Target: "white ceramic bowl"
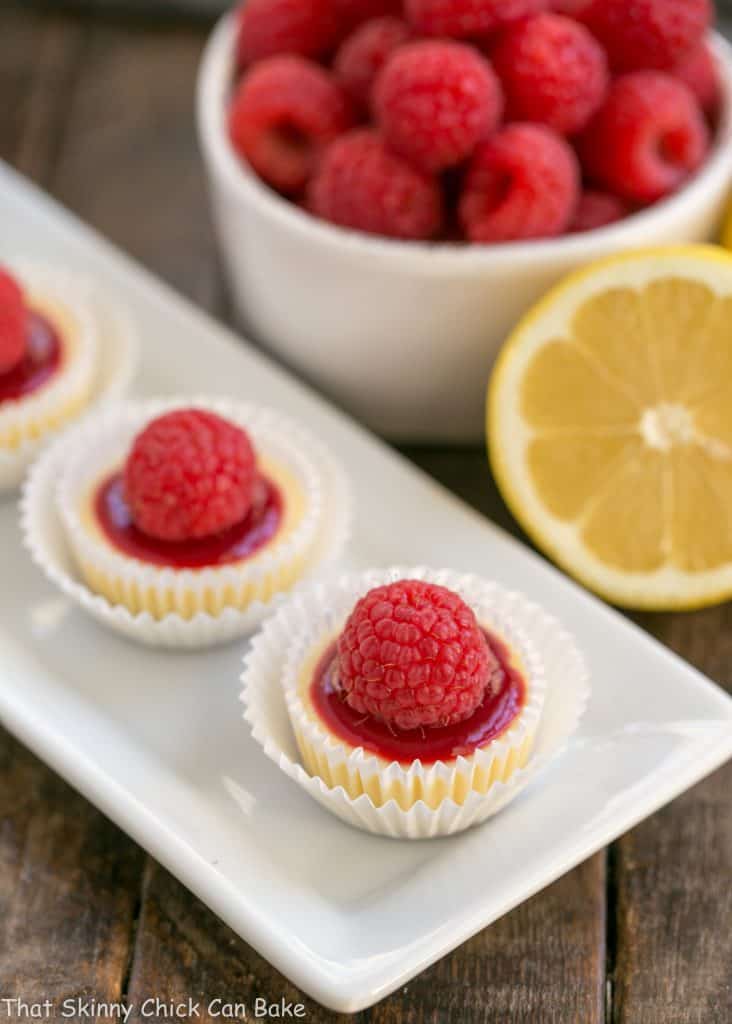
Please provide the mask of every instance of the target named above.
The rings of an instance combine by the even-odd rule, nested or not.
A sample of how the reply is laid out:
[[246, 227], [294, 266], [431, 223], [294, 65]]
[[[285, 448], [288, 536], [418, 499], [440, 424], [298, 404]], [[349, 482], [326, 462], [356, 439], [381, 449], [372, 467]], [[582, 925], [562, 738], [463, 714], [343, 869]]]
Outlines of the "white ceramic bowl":
[[624, 249], [673, 242], [710, 240], [718, 229], [732, 173], [732, 51], [720, 37], [715, 41], [725, 96], [724, 112], [715, 149], [704, 169], [678, 195], [618, 225], [584, 235], [555, 240], [485, 247], [393, 242], [337, 228], [309, 216], [268, 189], [238, 160], [225, 131], [225, 110], [233, 73], [234, 22], [230, 15], [219, 23], [205, 51], [199, 76], [197, 121], [210, 183], [213, 211], [237, 310], [246, 327], [277, 356], [375, 430], [394, 439], [451, 442], [483, 439], [486, 380], [501, 344], [524, 311], [565, 273], [602, 256]]

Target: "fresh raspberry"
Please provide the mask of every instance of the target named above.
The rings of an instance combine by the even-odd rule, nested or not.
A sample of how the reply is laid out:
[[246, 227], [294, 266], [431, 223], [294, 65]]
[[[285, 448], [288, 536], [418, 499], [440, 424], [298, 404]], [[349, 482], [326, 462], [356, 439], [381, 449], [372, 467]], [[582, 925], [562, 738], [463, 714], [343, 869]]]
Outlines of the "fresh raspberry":
[[433, 238], [439, 231], [442, 219], [442, 196], [437, 182], [424, 174], [390, 151], [376, 132], [364, 129], [342, 136], [329, 146], [311, 183], [307, 204], [315, 214], [338, 225], [373, 234], [400, 239], [425, 240]]
[[394, 17], [382, 17], [365, 22], [350, 36], [344, 42], [337, 53], [334, 64], [335, 73], [342, 86], [357, 105], [364, 109], [368, 109], [374, 81], [389, 57], [395, 49], [408, 41], [411, 34], [409, 26], [401, 19]]
[[124, 469], [125, 494], [135, 525], [147, 535], [166, 541], [183, 541], [214, 535], [240, 522], [246, 515], [251, 505], [257, 472], [256, 457], [248, 436], [243, 430], [213, 413], [198, 408], [170, 412], [152, 421], [136, 438]]
[[678, 64], [672, 70], [673, 76], [681, 80], [693, 93], [704, 112], [710, 116], [714, 116], [718, 111], [721, 93], [720, 84], [716, 60], [708, 44], [705, 42], [692, 51]]
[[581, 18], [583, 12], [588, 9], [593, 0], [552, 0], [551, 5], [551, 9], [557, 13], [573, 18]]
[[347, 35], [365, 21], [390, 15], [400, 16], [402, 12], [402, 0], [334, 0], [340, 21], [342, 34]]
[[347, 703], [353, 710], [403, 730], [448, 726], [469, 718], [481, 704], [488, 689], [500, 683], [500, 670], [472, 611], [458, 595], [443, 587], [416, 580], [407, 580], [374, 589], [359, 601], [350, 616], [338, 641], [338, 683]]
[[677, 189], [704, 161], [709, 145], [709, 133], [702, 113], [692, 94], [684, 84], [662, 72], [642, 71], [621, 76], [612, 84], [606, 103], [587, 128], [579, 143], [579, 149], [587, 175], [601, 185], [632, 202], [649, 203], [661, 198]]
[[306, 185], [320, 153], [325, 145], [351, 125], [352, 113], [349, 101], [332, 76], [323, 68], [301, 57], [272, 57], [257, 64], [244, 76], [232, 100], [229, 112], [229, 134], [235, 149], [265, 181], [283, 193], [297, 193]]
[[432, 36], [445, 36], [463, 39], [484, 37], [502, 28], [511, 22], [546, 9], [549, 5], [549, 0], [406, 0], [405, 7], [409, 19], [420, 34]]
[[581, 195], [569, 228], [570, 233], [580, 233], [598, 229], [620, 221], [631, 212], [626, 203], [618, 197], [609, 193], [593, 190], [584, 190]]
[[713, 9], [712, 0], [593, 0], [579, 16], [605, 47], [614, 71], [626, 71], [652, 69], [670, 69], [701, 42], [712, 21]]
[[26, 347], [26, 310], [22, 290], [12, 275], [0, 267], [0, 374], [8, 373], [23, 359]]
[[507, 118], [512, 121], [531, 121], [545, 124], [562, 134], [571, 135], [582, 129], [601, 106], [607, 91], [609, 78], [605, 53], [589, 31], [576, 22], [557, 14], [545, 13], [524, 20], [509, 28], [492, 54], [493, 63], [503, 87], [507, 105]]
[[502, 99], [500, 85], [488, 61], [472, 47], [454, 42], [422, 40], [402, 46], [393, 54], [376, 80], [373, 96], [375, 114], [387, 143], [397, 152], [427, 172], [436, 172], [458, 164], [468, 157], [478, 143], [495, 131], [501, 117]]
[[238, 18], [237, 56], [239, 66], [243, 68], [258, 60], [280, 54], [294, 54], [315, 58], [327, 53], [336, 43], [341, 28], [335, 0], [247, 0], [239, 9]]
[[518, 123], [510, 125], [478, 147], [468, 168], [458, 210], [463, 231], [470, 241], [478, 243], [501, 242], [557, 236], [567, 229], [578, 201], [580, 176], [577, 161], [573, 151], [565, 140], [544, 126]]

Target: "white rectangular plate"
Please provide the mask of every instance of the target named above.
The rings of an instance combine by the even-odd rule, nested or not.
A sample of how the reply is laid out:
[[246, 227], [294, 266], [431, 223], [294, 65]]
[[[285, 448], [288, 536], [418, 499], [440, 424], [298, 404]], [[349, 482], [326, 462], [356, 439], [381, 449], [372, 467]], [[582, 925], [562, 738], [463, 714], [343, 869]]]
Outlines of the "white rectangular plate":
[[150, 652], [109, 635], [60, 597], [33, 567], [19, 543], [15, 502], [0, 504], [2, 572], [14, 585], [0, 588], [0, 714], [5, 725], [144, 847], [296, 984], [328, 1007], [351, 1012], [370, 1005], [705, 776], [732, 755], [732, 701], [721, 690], [434, 483], [308, 390], [161, 285], [28, 184], [0, 164], [0, 257], [26, 255], [92, 272], [126, 304], [144, 333], [140, 393], [222, 393], [255, 399], [298, 417], [327, 441], [351, 470], [358, 514], [351, 561], [354, 565], [427, 564], [483, 574], [528, 594], [558, 616], [578, 638], [591, 668], [593, 695], [580, 733], [566, 754], [512, 806], [485, 826], [456, 838], [417, 843], [391, 841], [351, 830], [321, 809], [279, 772], [247, 734], [238, 700], [242, 646], [194, 655]]

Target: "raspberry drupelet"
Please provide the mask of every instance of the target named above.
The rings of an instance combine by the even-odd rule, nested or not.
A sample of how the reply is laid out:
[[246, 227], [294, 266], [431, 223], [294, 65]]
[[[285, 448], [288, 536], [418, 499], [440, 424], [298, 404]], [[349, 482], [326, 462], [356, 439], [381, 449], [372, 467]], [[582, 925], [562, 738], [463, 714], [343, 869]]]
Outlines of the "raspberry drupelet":
[[0, 375], [11, 371], [22, 361], [26, 349], [26, 323], [27, 315], [22, 290], [12, 275], [0, 267]]
[[391, 15], [366, 21], [343, 43], [334, 60], [334, 70], [339, 81], [352, 100], [365, 112], [369, 109], [373, 84], [377, 76], [394, 50], [408, 41], [411, 36], [410, 27], [401, 19]]
[[388, 149], [378, 134], [362, 128], [336, 139], [325, 152], [308, 191], [307, 207], [313, 214], [340, 226], [387, 237], [406, 240], [427, 240], [436, 236], [442, 224], [443, 212], [441, 191], [435, 179], [422, 173]]
[[400, 47], [387, 62], [374, 85], [373, 103], [376, 119], [388, 144], [398, 153], [428, 173], [434, 173], [459, 164], [468, 157], [477, 144], [495, 131], [501, 118], [503, 103], [500, 85], [489, 62], [473, 47], [450, 41], [420, 40]]
[[549, 0], [406, 0], [405, 6], [408, 17], [418, 31], [429, 36], [448, 36], [454, 38], [472, 39], [488, 36], [514, 21], [546, 9], [549, 5]]
[[630, 212], [628, 205], [620, 198], [612, 194], [596, 190], [588, 189], [582, 192], [569, 228], [569, 233], [580, 233], [597, 229], [608, 226], [625, 218]]
[[246, 74], [237, 89], [229, 108], [229, 134], [235, 149], [269, 185], [285, 194], [297, 194], [306, 186], [324, 146], [350, 127], [353, 120], [351, 104], [334, 78], [327, 70], [303, 58], [283, 56], [261, 61]]
[[585, 171], [594, 182], [632, 202], [641, 203], [653, 202], [675, 191], [703, 162], [709, 149], [709, 133], [702, 111], [689, 89], [681, 82], [662, 72], [644, 71], [620, 76], [612, 85], [606, 103], [584, 132], [578, 146]]
[[336, 44], [341, 26], [336, 0], [247, 0], [238, 10], [237, 59], [241, 69], [258, 60], [280, 54], [294, 54], [315, 58], [322, 56]]
[[345, 701], [352, 709], [402, 730], [443, 727], [463, 721], [473, 715], [493, 685], [497, 663], [472, 611], [457, 594], [441, 586], [416, 580], [406, 580], [373, 589], [359, 601], [346, 623], [337, 645], [337, 680]]
[[508, 126], [477, 149], [468, 167], [458, 206], [458, 211], [463, 231], [471, 242], [484, 243], [554, 237], [567, 230], [579, 199], [580, 173], [575, 154], [566, 141], [544, 126], [518, 123]]
[[201, 409], [173, 411], [152, 421], [136, 438], [124, 468], [125, 495], [135, 524], [145, 535], [166, 541], [183, 541], [212, 536], [225, 530], [244, 519], [251, 505], [257, 473], [255, 452], [246, 433], [217, 415]]
[[586, 28], [574, 21], [556, 14], [546, 13], [527, 19], [508, 29], [492, 53], [493, 64], [502, 84], [506, 100], [507, 118], [512, 121], [528, 121], [545, 124], [561, 134], [571, 135], [581, 130], [601, 106], [607, 91], [609, 80], [606, 56], [602, 48]]

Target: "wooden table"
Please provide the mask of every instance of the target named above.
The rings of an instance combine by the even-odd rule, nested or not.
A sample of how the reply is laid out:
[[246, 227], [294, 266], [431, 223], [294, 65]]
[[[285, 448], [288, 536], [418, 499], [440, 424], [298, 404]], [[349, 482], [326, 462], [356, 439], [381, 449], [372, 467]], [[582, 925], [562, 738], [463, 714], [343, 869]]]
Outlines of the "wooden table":
[[[386, 1024], [454, 1022], [458, 1024], [721, 1024], [732, 1019], [732, 767], [720, 772], [465, 945], [372, 1010], [348, 1019], [332, 1015], [305, 998], [114, 826], [6, 734], [0, 733], [0, 996], [60, 1003], [69, 996], [140, 1003], [143, 998], [252, 1001], [256, 998], [305, 1000], [308, 1022], [348, 1020]], [[122, 247], [219, 318], [230, 318], [209, 218], [193, 126], [193, 79], [208, 27], [199, 22], [100, 15], [89, 2], [73, 15], [2, 4], [0, 15], [0, 154]], [[641, 625], [717, 681], [732, 684], [732, 608], [728, 606], [695, 614], [642, 616]], [[415, 461], [494, 520], [517, 533], [489, 477], [482, 451], [410, 450]], [[0, 1000], [0, 1019], [11, 1015]]]

